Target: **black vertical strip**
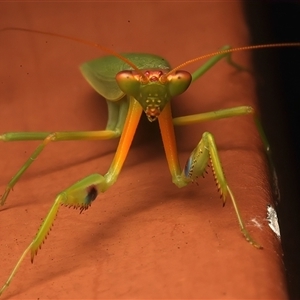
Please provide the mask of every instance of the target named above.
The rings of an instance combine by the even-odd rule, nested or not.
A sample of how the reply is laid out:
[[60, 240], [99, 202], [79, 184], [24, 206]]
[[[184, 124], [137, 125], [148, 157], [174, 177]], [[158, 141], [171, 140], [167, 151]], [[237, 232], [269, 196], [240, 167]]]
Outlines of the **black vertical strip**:
[[[300, 48], [283, 48], [258, 51], [253, 51], [253, 59], [255, 70], [257, 74], [257, 90], [263, 126], [270, 142], [274, 161], [278, 176], [278, 180], [281, 196], [281, 200], [277, 206], [280, 228], [281, 228], [282, 244], [290, 299], [300, 299], [300, 178], [300, 79]], [[258, 44], [288, 42], [300, 42], [300, 3], [284, 1], [244, 1], [245, 15], [251, 30], [252, 44]]]

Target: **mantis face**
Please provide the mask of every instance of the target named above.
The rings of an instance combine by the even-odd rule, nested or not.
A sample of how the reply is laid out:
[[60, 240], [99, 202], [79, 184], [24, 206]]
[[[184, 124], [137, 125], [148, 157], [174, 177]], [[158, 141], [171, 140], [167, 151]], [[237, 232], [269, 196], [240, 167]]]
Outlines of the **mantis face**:
[[192, 77], [190, 73], [186, 71], [179, 70], [172, 74], [168, 75], [168, 70], [154, 69], [149, 70], [131, 71], [121, 71], [116, 76], [116, 80], [120, 88], [124, 93], [133, 97], [140, 103], [150, 122], [156, 121], [158, 117], [165, 106], [171, 99], [171, 98], [180, 94], [187, 90], [192, 80]]

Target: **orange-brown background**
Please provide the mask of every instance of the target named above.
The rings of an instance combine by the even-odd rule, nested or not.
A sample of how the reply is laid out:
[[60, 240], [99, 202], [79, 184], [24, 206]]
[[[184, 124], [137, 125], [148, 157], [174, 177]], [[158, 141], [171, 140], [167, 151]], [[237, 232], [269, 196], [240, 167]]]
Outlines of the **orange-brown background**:
[[[210, 171], [199, 183], [180, 190], [171, 183], [156, 124], [150, 124], [144, 120], [118, 181], [111, 189], [97, 199], [89, 210], [80, 215], [74, 210], [61, 209], [52, 231], [32, 265], [27, 257], [3, 299], [46, 298], [54, 299], [147, 298], [287, 298], [279, 244], [266, 223], [266, 206], [270, 201], [266, 166], [261, 144], [251, 117], [240, 117], [177, 129], [180, 158], [183, 164], [206, 129], [215, 135], [226, 175], [251, 233], [265, 248], [261, 251], [254, 249], [241, 236], [230, 201], [223, 209]], [[215, 50], [225, 44], [239, 46], [249, 44], [248, 30], [245, 24], [240, 1], [230, 2], [209, 2], [188, 3], [164, 2], [16, 3], [1, 3], [0, 27], [15, 26], [61, 33], [93, 40], [120, 52], [149, 52], [165, 56], [174, 66], [189, 59]], [[0, 35], [0, 132], [19, 131], [97, 130], [105, 127], [106, 119], [106, 106], [103, 100], [91, 90], [78, 71], [78, 64], [101, 55], [98, 50], [57, 38], [17, 32], [7, 32]], [[19, 257], [31, 240], [49, 209], [57, 193], [88, 174], [96, 172], [106, 173], [118, 141], [66, 142], [50, 145], [16, 186], [0, 213], [0, 246], [1, 260], [0, 283], [4, 282]], [[238, 73], [223, 61], [191, 87], [188, 92], [174, 100], [174, 116], [242, 105], [256, 105], [253, 75]], [[33, 142], [0, 143], [1, 190], [39, 143]], [[245, 65], [250, 65], [249, 53], [234, 54], [236, 60]], [[253, 218], [262, 224], [262, 230], [254, 226]], [[198, 65], [192, 65], [187, 70], [195, 70]]]

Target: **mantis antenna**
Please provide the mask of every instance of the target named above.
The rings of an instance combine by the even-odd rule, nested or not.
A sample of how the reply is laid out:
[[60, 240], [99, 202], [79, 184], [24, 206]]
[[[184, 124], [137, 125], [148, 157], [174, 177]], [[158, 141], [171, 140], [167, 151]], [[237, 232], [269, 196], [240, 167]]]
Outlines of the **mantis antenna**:
[[123, 56], [109, 48], [103, 46], [97, 43], [87, 40], [79, 38], [51, 32], [36, 30], [29, 29], [16, 27], [5, 27], [7, 28], [0, 29], [0, 33], [2, 31], [20, 31], [34, 33], [51, 36], [58, 37], [69, 40], [79, 42], [79, 43], [87, 45], [91, 47], [99, 49], [102, 51], [117, 57], [126, 63], [136, 71], [143, 76], [138, 67], [129, 60]]
[[[51, 32], [36, 30], [22, 28], [16, 27], [7, 27], [0, 30], [0, 31], [21, 31], [40, 34], [46, 35], [63, 38], [69, 40], [78, 42], [100, 50], [109, 54], [113, 55], [123, 61], [131, 67], [142, 76], [143, 81], [148, 81], [148, 80], [136, 65], [126, 58], [125, 57], [109, 48], [103, 46], [97, 43], [87, 40], [79, 38]], [[162, 76], [161, 80], [162, 82], [166, 81], [168, 76], [174, 73], [178, 70], [188, 65], [201, 60], [212, 57], [217, 55], [250, 50], [269, 48], [292, 47], [300, 47], [299, 41], [294, 43], [281, 43], [267, 44], [248, 46], [225, 49], [213, 52], [212, 53], [200, 56], [187, 61], [179, 65], [167, 73]]]
[[186, 66], [195, 62], [218, 55], [236, 52], [243, 51], [259, 49], [270, 48], [291, 47], [300, 47], [300, 43], [298, 42], [294, 42], [296, 43], [282, 43], [266, 44], [249, 46], [239, 47], [221, 50], [197, 57], [193, 59], [187, 61], [181, 64], [173, 69], [168, 73], [165, 75], [166, 77], [170, 75], [180, 69], [181, 69]]

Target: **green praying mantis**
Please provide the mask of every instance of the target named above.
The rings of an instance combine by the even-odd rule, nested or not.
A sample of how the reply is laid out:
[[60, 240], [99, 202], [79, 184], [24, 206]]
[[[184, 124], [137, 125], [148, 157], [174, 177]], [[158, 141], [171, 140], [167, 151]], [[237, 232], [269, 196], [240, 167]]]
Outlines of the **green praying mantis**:
[[[81, 212], [89, 208], [98, 195], [108, 190], [116, 181], [126, 158], [142, 113], [144, 112], [150, 122], [158, 121], [169, 168], [173, 182], [177, 187], [181, 188], [197, 180], [205, 171], [209, 163], [214, 171], [214, 176], [224, 204], [227, 197], [231, 199], [241, 231], [247, 241], [256, 248], [261, 249], [261, 245], [254, 240], [246, 228], [232, 191], [227, 182], [223, 172], [214, 137], [211, 133], [205, 132], [188, 159], [184, 168], [180, 167], [175, 141], [174, 126], [181, 126], [213, 120], [245, 115], [252, 115], [261, 137], [267, 154], [269, 153], [269, 145], [254, 109], [249, 106], [242, 106], [185, 116], [173, 118], [171, 112], [171, 99], [187, 90], [191, 83], [195, 81], [222, 59], [226, 59], [229, 64], [238, 70], [247, 71], [247, 69], [234, 62], [231, 57], [232, 52], [266, 48], [300, 46], [300, 43], [293, 43], [262, 45], [234, 48], [227, 46], [222, 47], [219, 51], [192, 59], [172, 69], [165, 59], [156, 55], [139, 53], [119, 54], [98, 44], [84, 40], [53, 33], [19, 28], [5, 28], [0, 31], [14, 30], [54, 36], [80, 42], [99, 49], [109, 55], [83, 64], [80, 69], [84, 77], [97, 92], [106, 99], [108, 110], [108, 120], [105, 130], [95, 131], [51, 132], [13, 132], [1, 134], [0, 140], [4, 142], [15, 141], [39, 140], [41, 143], [10, 181], [1, 197], [0, 204], [4, 205], [10, 192], [24, 173], [39, 156], [49, 143], [56, 141], [77, 140], [100, 140], [120, 138], [114, 158], [106, 174], [93, 174], [82, 179], [58, 194], [53, 204], [33, 240], [25, 250], [0, 291], [0, 296], [11, 282], [26, 255], [30, 252], [32, 262], [39, 249], [47, 236], [61, 205], [78, 208]], [[182, 69], [187, 65], [197, 62], [208, 57], [207, 61], [192, 74]]]

